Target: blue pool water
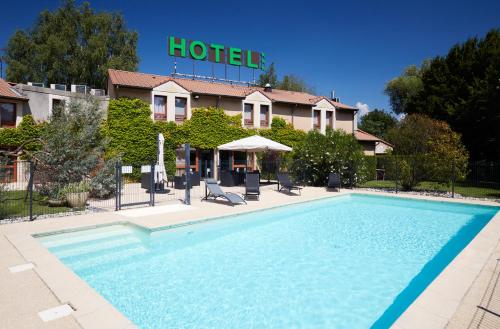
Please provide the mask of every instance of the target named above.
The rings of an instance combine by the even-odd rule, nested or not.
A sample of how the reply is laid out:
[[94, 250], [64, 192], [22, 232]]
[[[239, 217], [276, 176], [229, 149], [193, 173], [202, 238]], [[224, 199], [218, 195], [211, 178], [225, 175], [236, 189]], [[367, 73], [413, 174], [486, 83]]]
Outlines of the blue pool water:
[[150, 233], [130, 225], [115, 225], [87, 230], [40, 237], [40, 241], [70, 268], [138, 326], [144, 328], [387, 328], [396, 319], [457, 254], [463, 249], [494, 215], [499, 208], [360, 195], [338, 197], [268, 210]]

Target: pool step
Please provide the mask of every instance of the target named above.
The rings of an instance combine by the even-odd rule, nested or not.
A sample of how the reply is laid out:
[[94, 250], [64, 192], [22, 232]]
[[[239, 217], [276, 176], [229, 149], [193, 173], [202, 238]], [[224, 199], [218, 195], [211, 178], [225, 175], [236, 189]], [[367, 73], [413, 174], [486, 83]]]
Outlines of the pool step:
[[114, 236], [118, 236], [132, 234], [136, 232], [134, 229], [123, 225], [111, 225], [94, 229], [84, 230], [52, 235], [39, 238], [41, 243], [47, 248], [53, 248], [61, 246], [66, 246], [88, 241], [90, 241], [98, 239], [109, 238]]
[[134, 260], [140, 261], [144, 259], [143, 256], [147, 254], [149, 250], [140, 245], [124, 249], [120, 248], [112, 252], [107, 252], [106, 254], [102, 254], [98, 256], [90, 257], [87, 256], [76, 260], [68, 260], [63, 262], [67, 265], [81, 276], [99, 273], [97, 272], [112, 270], [116, 267], [125, 264], [131, 264]]

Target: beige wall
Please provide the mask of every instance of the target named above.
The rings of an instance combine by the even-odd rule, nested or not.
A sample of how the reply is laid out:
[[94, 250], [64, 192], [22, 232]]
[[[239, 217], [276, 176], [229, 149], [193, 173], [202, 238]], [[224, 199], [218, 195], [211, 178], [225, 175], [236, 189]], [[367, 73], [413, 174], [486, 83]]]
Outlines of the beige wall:
[[279, 117], [285, 120], [289, 123], [292, 123], [292, 117], [291, 112], [292, 114], [293, 105], [286, 104], [282, 103], [276, 103], [274, 104], [273, 105], [273, 117]]
[[128, 97], [129, 98], [137, 98], [142, 100], [149, 104], [151, 104], [151, 90], [147, 89], [131, 88], [121, 87], [117, 88], [115, 87], [112, 93], [108, 91], [110, 98]]
[[311, 130], [312, 128], [312, 112], [311, 107], [302, 106], [298, 106], [293, 112], [293, 122], [294, 128], [302, 130], [306, 132]]
[[336, 129], [341, 129], [348, 133], [352, 133], [353, 132], [353, 128], [354, 112], [351, 110], [345, 110], [337, 109], [336, 112]]
[[362, 145], [365, 156], [366, 155], [375, 155], [375, 150], [376, 142], [364, 141], [357, 141]]
[[193, 108], [201, 108], [216, 107], [217, 103], [218, 96], [203, 95], [199, 95], [199, 99], [195, 99], [192, 95], [191, 98], [191, 104]]
[[201, 108], [216, 107], [218, 104], [218, 107], [224, 109], [225, 113], [232, 116], [239, 114], [241, 114], [242, 108], [242, 99], [233, 97], [226, 97], [222, 96], [219, 100], [219, 96], [205, 95], [199, 95], [198, 100], [191, 96], [191, 104], [192, 108]]
[[242, 99], [240, 98], [224, 97], [222, 97], [219, 107], [224, 109], [225, 113], [231, 116], [237, 115], [242, 113]]
[[311, 107], [303, 105], [299, 105], [283, 103], [273, 103], [273, 117], [279, 117], [294, 125], [294, 128], [302, 130], [308, 132], [312, 127]]
[[[271, 108], [271, 117], [279, 117], [294, 125], [294, 127], [307, 132], [312, 129], [312, 106], [283, 103], [272, 103]], [[200, 95], [197, 100], [191, 95], [190, 100], [191, 108], [212, 107], [218, 106], [224, 109], [225, 113], [232, 116], [242, 113], [242, 103], [243, 99], [235, 97], [223, 97], [208, 95]], [[152, 99], [150, 90], [139, 89], [135, 88], [110, 88], [108, 92], [111, 98], [124, 97], [139, 98], [150, 104]], [[350, 110], [335, 109], [335, 121], [334, 128], [341, 129], [348, 133], [353, 133], [353, 128], [354, 112]], [[324, 115], [322, 115], [322, 124], [325, 120]], [[256, 116], [258, 116], [258, 108], [256, 108]]]

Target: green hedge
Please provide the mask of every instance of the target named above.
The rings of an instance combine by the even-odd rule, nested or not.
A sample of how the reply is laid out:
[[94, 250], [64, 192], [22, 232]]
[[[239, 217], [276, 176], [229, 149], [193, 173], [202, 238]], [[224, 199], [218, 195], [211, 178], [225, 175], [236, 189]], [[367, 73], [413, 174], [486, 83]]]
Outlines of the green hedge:
[[40, 137], [40, 135], [42, 124], [37, 124], [31, 115], [25, 115], [22, 120], [18, 127], [14, 128], [0, 128], [0, 148], [13, 147], [17, 147], [21, 146], [25, 142], [33, 140], [35, 142], [24, 145], [27, 150], [32, 150], [37, 148], [38, 146], [36, 139]]
[[377, 165], [378, 161], [376, 156], [366, 156], [365, 154], [363, 164], [360, 169], [360, 178], [358, 182], [356, 183], [362, 183], [367, 181], [376, 179], [376, 173]]
[[231, 116], [227, 115], [222, 108], [218, 108], [210, 107], [204, 108], [193, 109], [192, 115], [190, 119], [185, 121], [179, 128], [183, 139], [181, 142], [189, 142], [192, 147], [203, 149], [214, 149], [218, 146], [236, 140], [256, 134], [255, 130], [246, 129], [241, 126], [241, 115]]
[[[165, 132], [174, 128], [170, 125], [160, 125], [155, 123], [152, 119], [149, 105], [142, 100], [136, 99], [121, 98], [119, 99], [111, 100], [108, 109], [108, 116], [103, 126], [104, 134], [108, 137], [109, 141], [106, 150], [106, 154], [107, 158], [120, 157], [123, 164], [135, 166], [133, 176], [139, 178], [138, 166], [146, 164], [155, 163], [157, 155], [157, 137], [159, 132]], [[175, 170], [175, 152], [170, 140], [165, 142], [165, 161], [168, 175], [173, 175]], [[171, 134], [166, 134], [169, 139]]]
[[270, 139], [288, 146], [294, 148], [304, 141], [307, 134], [303, 130], [294, 129], [293, 124], [287, 123], [284, 119], [277, 117], [272, 119], [271, 129], [261, 129], [258, 131], [259, 135]]

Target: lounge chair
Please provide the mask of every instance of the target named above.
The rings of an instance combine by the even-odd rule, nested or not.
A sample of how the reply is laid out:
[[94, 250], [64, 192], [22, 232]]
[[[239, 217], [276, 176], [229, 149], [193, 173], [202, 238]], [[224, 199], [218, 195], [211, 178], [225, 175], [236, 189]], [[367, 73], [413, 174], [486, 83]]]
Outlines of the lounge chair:
[[239, 203], [247, 203], [242, 197], [237, 194], [229, 192], [224, 192], [218, 184], [216, 180], [209, 178], [205, 179], [206, 188], [208, 189], [208, 194], [201, 200], [206, 200], [211, 199], [216, 200], [217, 198], [221, 198], [225, 199], [233, 206]]
[[293, 184], [290, 180], [289, 174], [287, 173], [278, 173], [278, 191], [282, 191], [284, 189], [289, 191], [290, 193], [292, 190], [296, 190], [299, 192], [299, 196], [301, 194], [301, 190], [302, 188]]
[[245, 199], [249, 196], [256, 196], [258, 200], [259, 199], [260, 193], [260, 175], [257, 173], [248, 173], [246, 174], [245, 185]]
[[328, 179], [327, 188], [331, 189], [335, 189], [338, 191], [340, 191], [341, 183], [340, 179], [340, 175], [337, 173], [329, 173]]

